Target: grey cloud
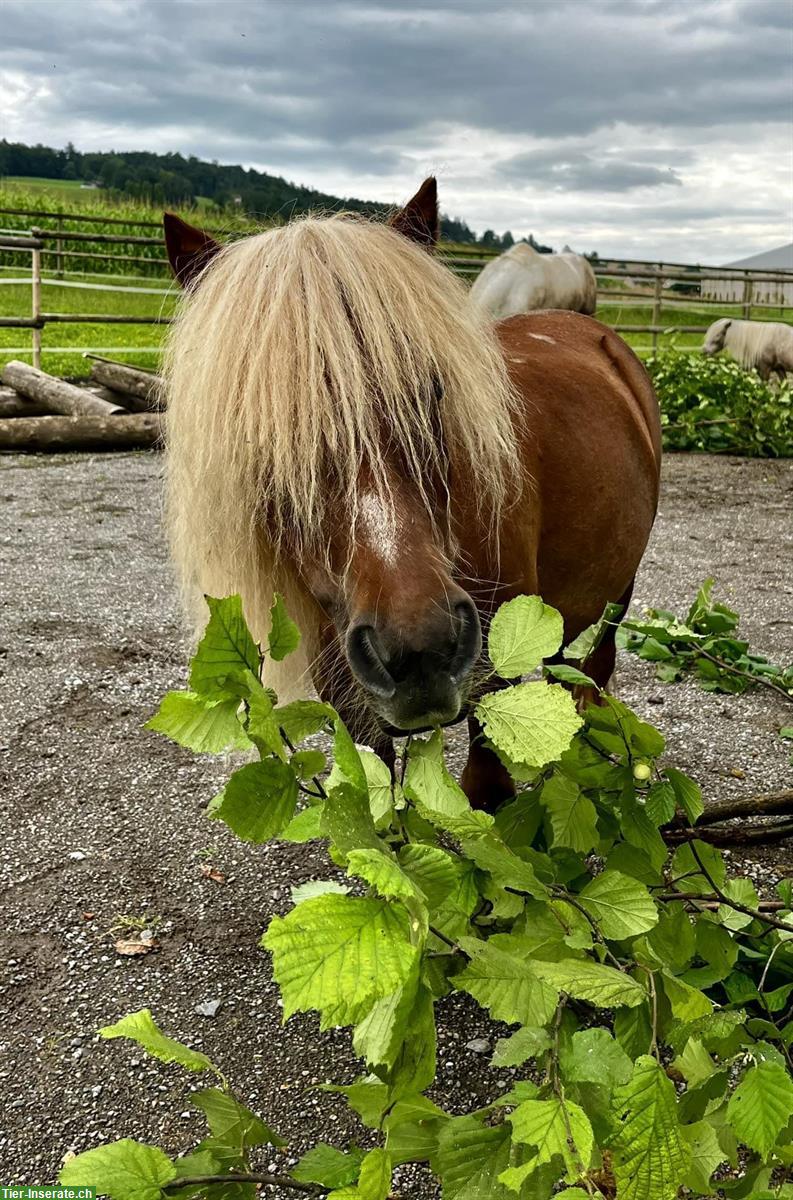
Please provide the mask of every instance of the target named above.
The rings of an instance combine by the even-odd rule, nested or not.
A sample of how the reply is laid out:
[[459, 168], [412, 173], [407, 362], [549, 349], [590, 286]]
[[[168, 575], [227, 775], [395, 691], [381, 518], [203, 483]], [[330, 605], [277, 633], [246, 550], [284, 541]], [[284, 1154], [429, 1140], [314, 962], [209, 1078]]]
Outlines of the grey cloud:
[[497, 169], [507, 176], [532, 185], [545, 184], [562, 191], [583, 191], [622, 192], [641, 187], [682, 186], [682, 179], [671, 167], [663, 168], [647, 163], [621, 160], [611, 156], [596, 160], [589, 155], [580, 153], [571, 158], [552, 150], [541, 150], [522, 153], [499, 163]]
[[[582, 135], [624, 118], [635, 124], [720, 125], [736, 120], [777, 121], [788, 119], [788, 48], [751, 21], [751, 8], [705, 5], [699, 15], [689, 6], [648, 3], [587, 5], [585, 21], [580, 3], [505, 5], [486, 10], [468, 3], [426, 4], [252, 4], [230, 0], [221, 7], [183, 1], [46, 5], [47, 21], [41, 21], [42, 5], [7, 2], [3, 61], [47, 80], [54, 90], [44, 114], [101, 122], [128, 135], [165, 122], [193, 129], [273, 136], [287, 125], [292, 134], [333, 144], [343, 156], [353, 144], [398, 137], [408, 150], [410, 136], [432, 120], [538, 136]], [[677, 16], [688, 22], [685, 37], [674, 33]]]

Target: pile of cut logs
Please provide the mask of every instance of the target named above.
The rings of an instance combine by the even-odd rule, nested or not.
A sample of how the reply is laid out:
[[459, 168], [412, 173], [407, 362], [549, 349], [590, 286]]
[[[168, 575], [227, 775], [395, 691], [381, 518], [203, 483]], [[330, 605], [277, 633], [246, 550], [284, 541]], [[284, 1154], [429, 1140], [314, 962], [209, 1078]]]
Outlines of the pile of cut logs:
[[90, 382], [85, 386], [77, 386], [19, 361], [9, 361], [0, 375], [0, 451], [33, 451], [106, 450], [150, 447], [157, 444], [161, 435], [160, 415], [163, 394], [162, 381], [158, 375], [104, 359], [92, 362]]

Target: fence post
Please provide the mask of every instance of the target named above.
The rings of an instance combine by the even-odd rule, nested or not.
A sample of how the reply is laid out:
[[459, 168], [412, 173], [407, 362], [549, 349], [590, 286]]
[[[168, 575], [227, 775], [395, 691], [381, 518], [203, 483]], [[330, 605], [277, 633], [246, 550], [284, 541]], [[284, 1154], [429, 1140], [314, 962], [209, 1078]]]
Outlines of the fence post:
[[[59, 237], [56, 242], [56, 278], [63, 278], [63, 240]], [[57, 219], [56, 227], [59, 233], [63, 231], [63, 216], [61, 213]]]
[[662, 289], [663, 277], [662, 273], [663, 265], [661, 263], [656, 270], [656, 274], [654, 286], [654, 295], [652, 315], [652, 323], [653, 327], [652, 338], [652, 349], [654, 355], [657, 351], [658, 336], [657, 327], [660, 323], [662, 306]]
[[753, 278], [747, 274], [744, 280], [743, 305], [743, 317], [746, 321], [751, 319], [751, 312], [753, 293]]
[[[32, 308], [32, 316], [34, 320], [38, 320], [41, 313], [41, 247], [34, 247], [31, 252], [32, 256], [31, 268]], [[34, 327], [32, 331], [32, 354], [33, 366], [39, 369], [41, 368], [41, 355], [42, 329]], [[32, 237], [38, 238], [41, 231], [37, 228], [31, 228]]]

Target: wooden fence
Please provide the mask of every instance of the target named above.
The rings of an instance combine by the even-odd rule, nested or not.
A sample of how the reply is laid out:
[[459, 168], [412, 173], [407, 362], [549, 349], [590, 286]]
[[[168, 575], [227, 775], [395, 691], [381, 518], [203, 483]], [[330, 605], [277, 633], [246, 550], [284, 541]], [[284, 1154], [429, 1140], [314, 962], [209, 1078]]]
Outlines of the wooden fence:
[[[618, 308], [643, 307], [652, 309], [649, 323], [610, 323], [617, 333], [648, 333], [656, 350], [659, 336], [682, 328], [688, 333], [704, 333], [710, 324], [682, 324], [662, 318], [693, 305], [715, 319], [728, 303], [733, 310], [736, 303], [709, 299], [700, 295], [702, 283], [741, 282], [740, 312], [747, 318], [761, 310], [775, 310], [776, 320], [793, 314], [793, 271], [755, 271], [739, 268], [695, 267], [679, 263], [597, 259], [592, 262], [599, 283], [599, 305]], [[40, 367], [43, 329], [50, 324], [165, 325], [171, 320], [168, 316], [71, 312], [49, 312], [42, 310], [42, 283], [59, 281], [66, 274], [77, 274], [63, 266], [66, 258], [117, 264], [142, 263], [162, 269], [162, 281], [171, 279], [165, 253], [144, 257], [117, 251], [143, 246], [165, 250], [161, 233], [154, 235], [67, 230], [62, 227], [47, 229], [35, 227], [26, 232], [0, 231], [0, 256], [30, 253], [31, 315], [0, 316], [0, 328], [31, 329], [33, 364]], [[473, 279], [495, 254], [473, 246], [470, 251], [457, 247], [450, 253], [441, 252], [441, 258], [463, 277]], [[120, 224], [159, 229], [158, 223], [67, 214], [73, 222]], [[759, 285], [775, 285], [778, 289], [778, 302], [754, 298]], [[149, 292], [153, 289], [110, 287], [106, 284], [65, 284], [100, 290]], [[55, 272], [58, 279], [45, 280], [42, 274], [45, 258]], [[85, 243], [113, 248], [107, 251], [79, 249]], [[0, 209], [0, 214], [29, 215], [28, 210]], [[38, 218], [63, 218], [65, 213], [35, 213]], [[675, 284], [689, 285], [688, 290], [670, 291]]]

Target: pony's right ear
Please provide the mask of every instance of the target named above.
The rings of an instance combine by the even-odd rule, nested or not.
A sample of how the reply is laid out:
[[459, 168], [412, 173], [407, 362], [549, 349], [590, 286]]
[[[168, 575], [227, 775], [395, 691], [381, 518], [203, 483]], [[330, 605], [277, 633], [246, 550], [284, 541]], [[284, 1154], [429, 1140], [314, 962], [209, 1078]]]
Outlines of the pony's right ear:
[[434, 249], [439, 239], [440, 228], [436, 178], [430, 175], [423, 183], [411, 200], [388, 221], [389, 225], [400, 233], [430, 250]]
[[188, 287], [222, 247], [204, 232], [191, 226], [172, 213], [166, 211], [163, 215], [163, 224], [165, 240], [169, 261], [174, 274], [183, 287]]

